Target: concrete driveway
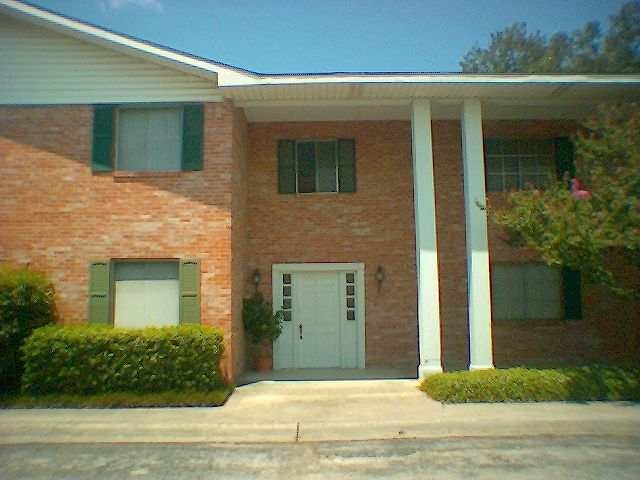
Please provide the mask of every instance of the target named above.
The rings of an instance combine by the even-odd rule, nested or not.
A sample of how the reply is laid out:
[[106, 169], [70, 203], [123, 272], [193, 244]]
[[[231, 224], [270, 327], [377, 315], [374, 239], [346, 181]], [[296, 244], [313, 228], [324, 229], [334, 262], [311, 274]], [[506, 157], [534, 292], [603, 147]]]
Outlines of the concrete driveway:
[[640, 429], [640, 404], [618, 402], [577, 404], [573, 403], [444, 405], [433, 401], [417, 389], [417, 380], [359, 380], [355, 381], [263, 381], [239, 387], [225, 406], [215, 408], [120, 409], [90, 410], [67, 409], [0, 410], [0, 445], [44, 443], [118, 443], [208, 442], [221, 443], [254, 442], [300, 442], [390, 439], [432, 439], [456, 437], [494, 437], [556, 435], [598, 435], [635, 436]]

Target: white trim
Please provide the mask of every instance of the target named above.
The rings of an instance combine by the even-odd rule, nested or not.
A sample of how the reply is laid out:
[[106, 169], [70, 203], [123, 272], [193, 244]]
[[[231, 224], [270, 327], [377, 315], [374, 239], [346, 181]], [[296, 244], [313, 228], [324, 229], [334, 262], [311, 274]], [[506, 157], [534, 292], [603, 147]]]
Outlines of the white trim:
[[[282, 301], [282, 273], [310, 272], [356, 272], [356, 312], [357, 332], [356, 336], [357, 344], [357, 368], [365, 368], [366, 364], [365, 309], [365, 268], [364, 263], [285, 263], [283, 264], [272, 264], [272, 301], [275, 310]], [[276, 358], [276, 351], [277, 345], [274, 343], [274, 361]]]
[[412, 107], [412, 144], [416, 246], [417, 285], [418, 289], [418, 326], [419, 354], [418, 377], [442, 371], [440, 329], [439, 282], [436, 225], [435, 197], [431, 121], [431, 105], [428, 99], [414, 101]]
[[462, 126], [466, 239], [468, 304], [470, 370], [493, 368], [493, 353], [491, 327], [491, 302], [486, 203], [485, 180], [482, 123], [482, 106], [480, 100], [465, 100], [463, 105]]

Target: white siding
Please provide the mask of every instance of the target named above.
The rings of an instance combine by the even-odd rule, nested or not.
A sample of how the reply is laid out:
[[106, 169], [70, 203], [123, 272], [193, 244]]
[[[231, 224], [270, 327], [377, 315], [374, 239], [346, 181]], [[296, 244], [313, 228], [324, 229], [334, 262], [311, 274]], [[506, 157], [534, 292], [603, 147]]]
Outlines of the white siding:
[[220, 99], [213, 79], [206, 79], [91, 44], [16, 20], [10, 16], [0, 15], [0, 104], [68, 104], [191, 101], [215, 101]]

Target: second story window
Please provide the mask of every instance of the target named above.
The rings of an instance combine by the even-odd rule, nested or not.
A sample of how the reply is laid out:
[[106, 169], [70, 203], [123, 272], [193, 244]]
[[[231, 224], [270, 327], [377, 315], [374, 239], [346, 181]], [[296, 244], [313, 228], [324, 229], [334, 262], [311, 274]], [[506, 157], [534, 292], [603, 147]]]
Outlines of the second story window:
[[555, 173], [553, 140], [535, 139], [487, 139], [485, 143], [485, 149], [487, 184], [487, 189], [490, 193], [523, 189], [528, 186], [540, 188], [545, 186]]
[[202, 170], [204, 137], [204, 109], [202, 104], [189, 104], [172, 106], [94, 105], [93, 126], [92, 167], [93, 172], [110, 172], [116, 170], [128, 172], [169, 172]]
[[355, 192], [356, 185], [355, 170], [355, 142], [351, 139], [341, 139], [337, 140], [280, 140], [278, 146], [278, 193], [348, 192]]
[[117, 111], [117, 150], [116, 165], [118, 170], [133, 171], [181, 171], [182, 127], [183, 117], [181, 108], [122, 108]]

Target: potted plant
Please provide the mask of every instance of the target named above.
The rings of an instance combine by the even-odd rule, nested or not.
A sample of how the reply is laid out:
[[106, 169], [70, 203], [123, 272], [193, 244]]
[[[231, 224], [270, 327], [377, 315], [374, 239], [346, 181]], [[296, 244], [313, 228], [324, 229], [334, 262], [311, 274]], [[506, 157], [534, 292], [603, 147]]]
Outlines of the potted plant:
[[249, 339], [252, 344], [254, 367], [257, 371], [267, 371], [272, 369], [272, 343], [280, 336], [282, 329], [283, 312], [280, 310], [274, 312], [270, 303], [266, 301], [261, 293], [256, 291], [252, 297], [243, 299], [243, 323]]

